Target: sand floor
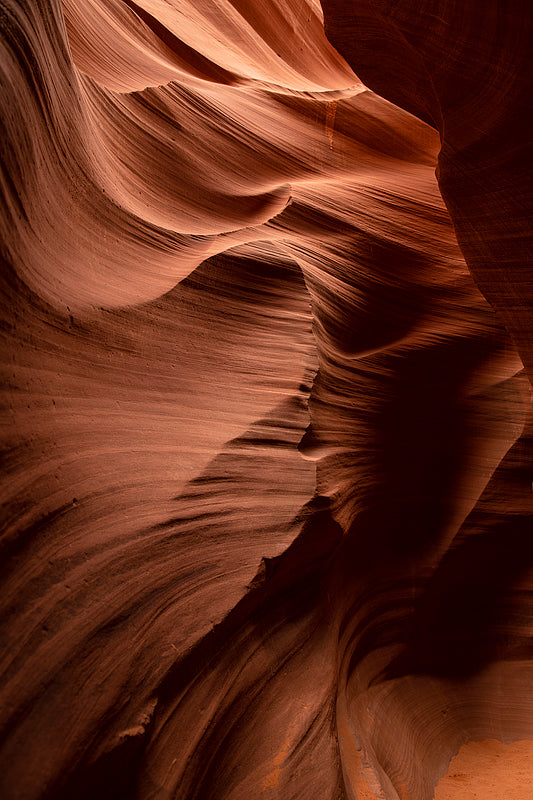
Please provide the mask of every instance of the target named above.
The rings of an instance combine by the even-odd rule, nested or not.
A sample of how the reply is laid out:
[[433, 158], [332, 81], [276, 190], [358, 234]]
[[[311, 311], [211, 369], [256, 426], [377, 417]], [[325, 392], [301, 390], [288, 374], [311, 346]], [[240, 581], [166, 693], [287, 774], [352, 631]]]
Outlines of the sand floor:
[[527, 740], [518, 741], [505, 745], [495, 739], [479, 742], [468, 742], [451, 761], [448, 772], [441, 780], [436, 789], [434, 800], [533, 800], [533, 741]]

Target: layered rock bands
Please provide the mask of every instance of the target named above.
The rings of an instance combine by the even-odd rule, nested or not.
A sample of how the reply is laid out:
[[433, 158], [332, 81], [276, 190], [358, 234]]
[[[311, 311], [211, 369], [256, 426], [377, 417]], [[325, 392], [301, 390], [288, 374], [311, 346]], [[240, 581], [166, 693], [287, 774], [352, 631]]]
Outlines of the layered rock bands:
[[[533, 301], [530, 110], [532, 13], [528, 0], [299, 0], [4, 0], [0, 3], [2, 480], [0, 706], [0, 795], [7, 800], [428, 800], [459, 800], [475, 761], [486, 775], [513, 742], [520, 761], [494, 775], [522, 781], [519, 800], [531, 797], [526, 763], [533, 734], [532, 654], [533, 478]], [[512, 797], [509, 785], [493, 798]]]

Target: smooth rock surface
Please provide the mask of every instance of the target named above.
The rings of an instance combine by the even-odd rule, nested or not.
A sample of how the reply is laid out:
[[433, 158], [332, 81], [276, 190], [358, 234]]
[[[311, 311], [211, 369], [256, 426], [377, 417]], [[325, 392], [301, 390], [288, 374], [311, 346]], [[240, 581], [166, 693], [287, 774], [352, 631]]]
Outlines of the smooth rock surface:
[[524, 761], [510, 761], [498, 798], [527, 785], [533, 729], [532, 608], [533, 568], [533, 271], [531, 263], [530, 50], [533, 11], [528, 0], [321, 0], [38, 0], [4, 0], [0, 9], [0, 175], [2, 446], [0, 717], [0, 796], [6, 800], [308, 800], [458, 800], [457, 773], [466, 774], [475, 798], [505, 745]]

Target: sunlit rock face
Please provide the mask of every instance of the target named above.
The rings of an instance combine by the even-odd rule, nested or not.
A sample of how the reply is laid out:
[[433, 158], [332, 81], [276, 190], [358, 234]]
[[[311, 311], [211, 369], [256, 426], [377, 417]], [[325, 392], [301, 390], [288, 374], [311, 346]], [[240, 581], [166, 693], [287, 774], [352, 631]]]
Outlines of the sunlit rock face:
[[[453, 756], [470, 741], [517, 742], [533, 738], [533, 677], [530, 642], [533, 535], [531, 174], [526, 117], [531, 91], [528, 61], [532, 24], [529, 0], [473, 2], [390, 0], [220, 0], [216, 3], [184, 0], [4, 0], [0, 15], [2, 313], [2, 603], [0, 796], [9, 800], [246, 800], [431, 800]], [[453, 798], [454, 774], [439, 785], [438, 800]]]

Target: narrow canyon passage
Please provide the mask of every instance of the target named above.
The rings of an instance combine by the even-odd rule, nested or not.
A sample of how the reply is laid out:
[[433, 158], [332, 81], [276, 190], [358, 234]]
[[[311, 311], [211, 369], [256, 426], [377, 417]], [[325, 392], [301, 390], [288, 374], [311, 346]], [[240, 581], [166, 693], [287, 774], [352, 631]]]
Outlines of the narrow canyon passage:
[[216, 0], [3, 0], [0, 9], [2, 388], [2, 526], [0, 795], [7, 800], [309, 800], [533, 800], [532, 620], [533, 503], [531, 163], [527, 122], [531, 93], [529, 50], [533, 22], [528, 0], [455, 3], [451, 0]]

